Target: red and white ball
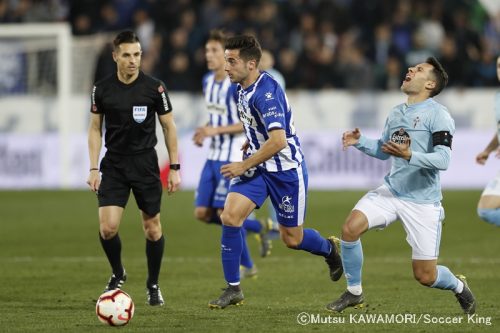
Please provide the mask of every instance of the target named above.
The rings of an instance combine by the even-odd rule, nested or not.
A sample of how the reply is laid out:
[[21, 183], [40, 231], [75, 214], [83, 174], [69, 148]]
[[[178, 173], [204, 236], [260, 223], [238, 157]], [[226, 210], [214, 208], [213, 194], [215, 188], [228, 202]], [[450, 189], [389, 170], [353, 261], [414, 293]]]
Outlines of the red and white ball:
[[96, 312], [98, 319], [102, 322], [111, 326], [122, 326], [128, 324], [134, 314], [134, 304], [131, 297], [125, 292], [119, 289], [108, 291], [102, 294], [99, 298], [96, 305]]

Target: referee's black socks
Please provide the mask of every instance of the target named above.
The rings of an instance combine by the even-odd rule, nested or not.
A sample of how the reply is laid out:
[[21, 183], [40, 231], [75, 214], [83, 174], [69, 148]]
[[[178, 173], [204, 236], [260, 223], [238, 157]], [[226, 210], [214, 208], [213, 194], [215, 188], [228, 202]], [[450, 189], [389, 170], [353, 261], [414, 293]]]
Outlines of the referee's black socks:
[[118, 233], [112, 238], [107, 240], [103, 239], [100, 233], [99, 234], [100, 241], [105, 253], [112, 268], [113, 274], [118, 277], [123, 277], [124, 271], [121, 260], [121, 241]]
[[147, 288], [159, 283], [158, 282], [159, 276], [164, 249], [165, 239], [163, 235], [157, 241], [153, 241], [146, 239], [146, 253], [147, 259], [148, 271]]

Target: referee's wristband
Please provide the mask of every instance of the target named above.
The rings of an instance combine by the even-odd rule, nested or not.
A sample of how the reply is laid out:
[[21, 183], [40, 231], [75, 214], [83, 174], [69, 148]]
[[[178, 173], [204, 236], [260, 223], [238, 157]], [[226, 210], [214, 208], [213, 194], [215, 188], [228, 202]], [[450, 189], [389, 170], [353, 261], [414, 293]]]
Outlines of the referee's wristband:
[[170, 164], [170, 170], [180, 170], [181, 166], [180, 164]]

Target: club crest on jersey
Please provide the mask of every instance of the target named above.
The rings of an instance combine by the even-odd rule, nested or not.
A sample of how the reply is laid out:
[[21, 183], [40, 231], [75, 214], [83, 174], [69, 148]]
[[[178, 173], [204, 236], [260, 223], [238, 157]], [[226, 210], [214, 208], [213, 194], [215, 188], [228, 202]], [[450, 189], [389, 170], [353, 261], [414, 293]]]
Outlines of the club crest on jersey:
[[294, 211], [294, 206], [291, 202], [292, 198], [291, 196], [286, 195], [282, 197], [282, 203], [279, 204], [279, 208], [285, 212], [288, 213], [293, 213]]
[[414, 119], [413, 120], [413, 128], [417, 128], [416, 127], [420, 122], [420, 118], [418, 116]]
[[147, 106], [133, 106], [133, 118], [137, 123], [141, 123], [146, 119], [147, 115]]
[[408, 133], [402, 128], [400, 128], [400, 129], [392, 134], [390, 140], [395, 143], [400, 144], [405, 144], [410, 142], [410, 137]]

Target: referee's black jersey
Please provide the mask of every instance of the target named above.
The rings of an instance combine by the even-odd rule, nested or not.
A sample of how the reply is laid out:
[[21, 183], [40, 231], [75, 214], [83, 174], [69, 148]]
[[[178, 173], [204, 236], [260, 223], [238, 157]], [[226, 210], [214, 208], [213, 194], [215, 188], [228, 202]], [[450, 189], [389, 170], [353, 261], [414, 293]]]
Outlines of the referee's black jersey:
[[125, 84], [120, 81], [115, 73], [95, 83], [92, 93], [91, 102], [91, 112], [104, 115], [105, 131], [105, 145], [108, 151], [119, 154], [130, 155], [141, 153], [154, 147], [157, 142], [155, 124], [156, 114], [163, 115], [173, 110], [164, 83], [140, 71], [138, 78], [130, 84]]

